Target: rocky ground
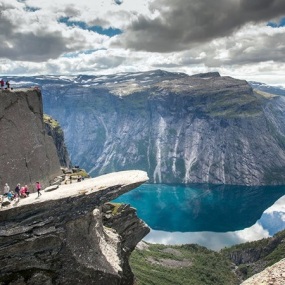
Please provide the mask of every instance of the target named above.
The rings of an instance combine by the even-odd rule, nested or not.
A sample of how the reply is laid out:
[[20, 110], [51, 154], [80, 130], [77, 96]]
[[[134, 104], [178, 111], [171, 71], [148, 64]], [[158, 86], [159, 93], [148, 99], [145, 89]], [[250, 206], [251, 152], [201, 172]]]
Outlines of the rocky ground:
[[145, 181], [147, 180], [146, 173], [141, 171], [123, 171], [104, 175], [94, 178], [87, 179], [80, 182], [70, 184], [66, 185], [61, 185], [58, 187], [53, 187], [54, 191], [50, 191], [50, 187], [47, 187], [46, 190], [41, 191], [42, 194], [39, 198], [37, 193], [32, 193], [26, 198], [20, 198], [18, 202], [13, 202], [10, 206], [0, 208], [1, 211], [7, 210], [15, 206], [19, 207], [31, 204], [36, 204], [45, 202], [51, 200], [57, 200], [75, 196], [83, 195], [83, 194], [87, 195], [91, 193], [98, 192], [107, 188], [113, 186], [120, 184], [127, 184], [133, 181], [139, 180], [141, 179]]
[[[27, 198], [20, 199], [18, 204], [2, 208], [0, 216], [0, 284], [27, 284], [31, 285], [44, 284], [49, 285], [53, 284], [68, 285], [72, 284], [121, 285], [133, 285], [133, 275], [128, 263], [129, 255], [136, 245], [149, 231], [148, 226], [136, 216], [135, 210], [128, 205], [112, 206], [106, 206], [105, 203], [137, 187], [148, 180], [147, 173], [135, 170], [112, 173], [91, 179], [87, 179], [81, 182], [60, 186], [52, 191], [42, 192], [42, 196], [37, 197], [37, 193], [33, 193]], [[116, 209], [112, 211], [112, 207]]]
[[242, 283], [241, 285], [284, 285], [285, 283], [285, 259], [282, 259], [282, 260], [275, 264], [267, 268], [261, 272], [257, 274], [256, 274]]

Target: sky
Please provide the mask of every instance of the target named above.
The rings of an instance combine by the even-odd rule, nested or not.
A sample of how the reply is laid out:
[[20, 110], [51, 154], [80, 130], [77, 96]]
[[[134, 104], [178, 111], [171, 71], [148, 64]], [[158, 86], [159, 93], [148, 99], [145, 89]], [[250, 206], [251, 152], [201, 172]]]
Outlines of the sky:
[[0, 75], [39, 75], [52, 74], [56, 75], [97, 74], [110, 74], [122, 72], [134, 72], [161, 69], [173, 72], [184, 72], [190, 75], [203, 72], [218, 71], [221, 75], [266, 83], [272, 85], [285, 85], [285, 0], [279, 0], [91, 0], [0, 0]]

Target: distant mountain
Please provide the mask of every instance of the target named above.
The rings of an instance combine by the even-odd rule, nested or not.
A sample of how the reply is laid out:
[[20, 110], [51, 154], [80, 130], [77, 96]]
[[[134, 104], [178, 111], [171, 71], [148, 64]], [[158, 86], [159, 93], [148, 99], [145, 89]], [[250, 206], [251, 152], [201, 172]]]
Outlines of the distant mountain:
[[251, 83], [229, 77], [222, 77], [217, 73], [200, 74], [191, 76], [181, 73], [172, 73], [160, 70], [146, 72], [129, 73], [101, 76], [82, 75], [78, 76], [42, 76], [9, 78], [13, 87], [38, 85], [42, 88], [44, 103], [44, 111], [59, 121], [65, 133], [66, 142], [72, 161], [89, 171], [92, 176], [109, 172], [130, 169], [141, 169], [147, 171], [152, 183], [205, 183], [252, 185], [285, 184], [285, 97], [266, 94], [263, 84]]
[[271, 86], [263, 83], [257, 82], [249, 82], [250, 85], [255, 89], [265, 92], [277, 95], [280, 95], [285, 96], [285, 88], [281, 86]]

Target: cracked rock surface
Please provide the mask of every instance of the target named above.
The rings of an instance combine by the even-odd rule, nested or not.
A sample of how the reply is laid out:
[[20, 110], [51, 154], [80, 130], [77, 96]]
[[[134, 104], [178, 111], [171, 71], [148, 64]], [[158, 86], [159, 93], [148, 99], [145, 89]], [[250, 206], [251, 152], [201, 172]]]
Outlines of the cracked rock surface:
[[38, 199], [36, 193], [31, 194], [28, 198], [21, 199], [17, 206], [2, 208], [0, 212], [0, 284], [97, 284], [102, 285], [111, 284], [133, 284], [133, 276], [128, 263], [128, 257], [136, 245], [149, 231], [148, 226], [136, 216], [134, 209], [127, 207], [123, 207], [116, 213], [115, 222], [109, 222], [107, 228], [103, 223], [102, 205], [107, 202], [149, 180], [145, 172], [136, 170], [113, 173], [69, 185], [63, 185], [51, 192], [44, 192]]
[[285, 283], [285, 259], [283, 259], [259, 273], [254, 275], [242, 283], [241, 285], [284, 285]]

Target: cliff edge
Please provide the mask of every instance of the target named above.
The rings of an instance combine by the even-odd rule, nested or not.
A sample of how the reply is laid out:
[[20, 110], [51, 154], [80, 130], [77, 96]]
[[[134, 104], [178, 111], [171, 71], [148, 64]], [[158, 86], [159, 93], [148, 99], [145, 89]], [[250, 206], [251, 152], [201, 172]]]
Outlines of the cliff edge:
[[72, 165], [67, 148], [65, 144], [64, 134], [62, 129], [57, 121], [50, 116], [46, 114], [44, 114], [43, 118], [45, 125], [45, 129], [48, 135], [52, 137], [57, 150], [57, 154], [59, 158], [60, 165], [63, 167], [72, 168]]
[[[128, 263], [128, 257], [137, 244], [149, 231], [147, 225], [136, 216], [135, 210], [128, 206], [121, 205], [112, 211], [112, 205], [103, 205], [103, 204], [136, 187], [148, 180], [146, 173], [142, 171], [126, 171], [109, 174], [70, 185], [61, 185], [57, 190], [50, 192], [44, 192], [38, 199], [36, 193], [31, 194], [28, 198], [22, 199], [17, 206], [0, 209], [0, 284], [80, 284], [94, 284], [99, 285], [114, 284], [133, 284], [133, 276]], [[108, 224], [105, 228], [102, 218]]]
[[282, 259], [277, 263], [267, 268], [261, 272], [257, 274], [256, 274], [242, 283], [241, 285], [265, 285], [269, 284], [276, 285], [281, 285], [285, 284], [285, 259]]

